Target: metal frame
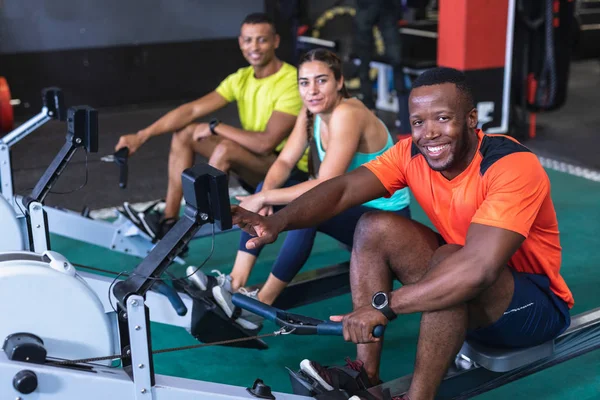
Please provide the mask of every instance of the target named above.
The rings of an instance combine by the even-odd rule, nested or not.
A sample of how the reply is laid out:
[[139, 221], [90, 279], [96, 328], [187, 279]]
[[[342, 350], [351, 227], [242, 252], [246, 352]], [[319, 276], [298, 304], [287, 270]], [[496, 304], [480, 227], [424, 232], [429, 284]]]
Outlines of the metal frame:
[[12, 173], [12, 169], [10, 155], [10, 148], [19, 141], [47, 122], [52, 119], [54, 114], [47, 107], [43, 107], [41, 112], [23, 124], [0, 139], [0, 181], [2, 185], [1, 191], [2, 195], [10, 204], [14, 204], [14, 189]]
[[[34, 394], [35, 398], [42, 400], [77, 400], [81, 399], [96, 400], [110, 399], [115, 400], [131, 400], [135, 399], [150, 400], [212, 400], [257, 399], [242, 387], [159, 375], [155, 376], [156, 384], [143, 393], [135, 389], [134, 384], [123, 370], [108, 367], [88, 366], [90, 368], [66, 368], [55, 366], [13, 361], [9, 360], [4, 352], [0, 350], [0, 385], [2, 392], [7, 398], [27, 400], [30, 396], [21, 394], [13, 388], [12, 379], [19, 371], [28, 370], [36, 374], [40, 389], [43, 388], [43, 392]], [[307, 400], [307, 397], [283, 393], [273, 393], [278, 400]]]
[[52, 119], [64, 120], [66, 113], [62, 91], [58, 88], [54, 87], [50, 87], [42, 90], [42, 101], [43, 105], [41, 111], [36, 115], [0, 139], [0, 182], [2, 183], [1, 192], [3, 197], [8, 200], [10, 204], [14, 205], [14, 191], [10, 158], [10, 148], [35, 130], [43, 125], [47, 122]]

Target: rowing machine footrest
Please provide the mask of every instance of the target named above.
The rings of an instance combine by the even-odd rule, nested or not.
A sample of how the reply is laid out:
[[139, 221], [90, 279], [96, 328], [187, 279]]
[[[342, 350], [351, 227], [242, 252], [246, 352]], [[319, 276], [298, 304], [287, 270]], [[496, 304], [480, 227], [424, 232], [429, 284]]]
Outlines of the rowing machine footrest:
[[323, 386], [310, 376], [300, 369], [296, 373], [286, 366], [289, 376], [293, 393], [296, 395], [311, 397], [317, 400], [346, 400], [355, 395], [360, 398], [367, 400], [391, 400], [389, 389], [385, 389], [382, 394], [383, 396], [374, 397], [367, 389], [358, 386], [355, 380], [356, 378], [351, 374], [340, 381], [334, 378], [334, 390], [326, 390]]
[[286, 366], [288, 372], [292, 388], [292, 392], [296, 395], [311, 397], [328, 394], [333, 395], [339, 394], [341, 399], [348, 399], [348, 394], [344, 391], [338, 390], [328, 391], [323, 388], [316, 380], [309, 376], [301, 370], [295, 372]]
[[[259, 334], [258, 330], [248, 330], [243, 328], [227, 316], [219, 306], [215, 302], [211, 295], [210, 291], [202, 291], [183, 281], [173, 281], [173, 285], [177, 291], [181, 291], [186, 293], [193, 299], [191, 329], [190, 333], [198, 340], [203, 343], [211, 343], [220, 341], [244, 338], [248, 338]], [[268, 345], [262, 339], [254, 339], [223, 345], [225, 346], [257, 349], [262, 350], [267, 349]]]
[[523, 366], [554, 354], [554, 341], [549, 341], [539, 345], [527, 348], [521, 348], [511, 349], [490, 347], [473, 340], [469, 340], [464, 343], [459, 353], [467, 357], [471, 360], [488, 370], [495, 372], [506, 372]]

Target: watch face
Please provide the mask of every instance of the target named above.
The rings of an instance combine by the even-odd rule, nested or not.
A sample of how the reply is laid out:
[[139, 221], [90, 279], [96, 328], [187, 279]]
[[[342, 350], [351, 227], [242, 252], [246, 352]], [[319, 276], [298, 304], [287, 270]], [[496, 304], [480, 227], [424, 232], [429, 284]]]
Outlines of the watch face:
[[373, 306], [377, 308], [379, 308], [384, 307], [387, 303], [387, 296], [384, 292], [379, 292], [378, 294], [377, 292], [373, 298]]

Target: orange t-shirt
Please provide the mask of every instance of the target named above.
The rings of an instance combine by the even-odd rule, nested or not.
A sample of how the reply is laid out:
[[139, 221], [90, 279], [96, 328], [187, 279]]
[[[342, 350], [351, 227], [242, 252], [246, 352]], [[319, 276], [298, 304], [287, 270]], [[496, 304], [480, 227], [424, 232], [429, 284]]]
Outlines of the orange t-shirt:
[[376, 175], [391, 195], [397, 190], [408, 186], [428, 217], [447, 243], [464, 245], [469, 225], [475, 223], [511, 230], [524, 236], [525, 240], [509, 261], [509, 266], [520, 272], [544, 274], [550, 278], [550, 289], [572, 307], [575, 301], [560, 272], [561, 254], [558, 225], [555, 211], [550, 195], [550, 184], [548, 176], [535, 155], [513, 138], [502, 135], [489, 135], [477, 130], [479, 141], [477, 154], [466, 170], [452, 180], [447, 180], [442, 174], [431, 169], [411, 138], [404, 139], [376, 159], [364, 165]]

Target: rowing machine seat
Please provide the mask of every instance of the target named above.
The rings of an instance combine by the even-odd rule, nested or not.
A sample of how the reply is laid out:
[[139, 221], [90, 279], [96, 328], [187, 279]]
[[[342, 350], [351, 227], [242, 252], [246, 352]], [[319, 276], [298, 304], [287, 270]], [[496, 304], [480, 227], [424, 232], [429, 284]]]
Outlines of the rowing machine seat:
[[488, 370], [495, 372], [506, 372], [523, 366], [554, 354], [554, 340], [536, 346], [527, 348], [506, 349], [490, 347], [475, 341], [465, 341], [459, 353]]

